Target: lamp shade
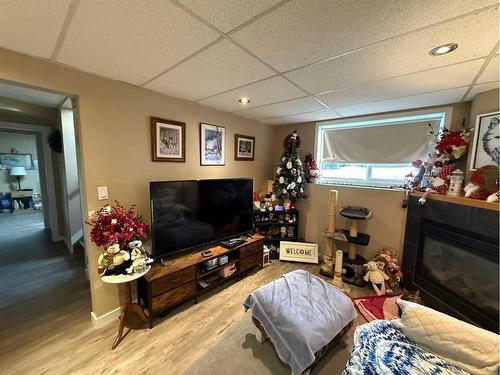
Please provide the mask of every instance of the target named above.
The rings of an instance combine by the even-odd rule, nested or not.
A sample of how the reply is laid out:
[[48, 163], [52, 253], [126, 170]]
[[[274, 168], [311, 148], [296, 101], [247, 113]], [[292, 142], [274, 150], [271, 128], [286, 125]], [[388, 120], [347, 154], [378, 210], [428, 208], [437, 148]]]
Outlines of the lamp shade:
[[24, 176], [26, 175], [26, 171], [24, 167], [11, 167], [10, 170], [10, 175], [13, 176]]

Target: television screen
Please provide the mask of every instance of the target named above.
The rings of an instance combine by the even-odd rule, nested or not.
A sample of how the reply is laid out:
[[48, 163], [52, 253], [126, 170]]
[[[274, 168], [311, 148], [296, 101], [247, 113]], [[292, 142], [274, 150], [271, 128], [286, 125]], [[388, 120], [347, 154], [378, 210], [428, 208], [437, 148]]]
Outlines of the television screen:
[[216, 242], [251, 231], [253, 224], [253, 210], [252, 206], [253, 188], [253, 179], [216, 179], [210, 180], [151, 182], [150, 187], [152, 226], [152, 248], [154, 257], [162, 257], [210, 243]]

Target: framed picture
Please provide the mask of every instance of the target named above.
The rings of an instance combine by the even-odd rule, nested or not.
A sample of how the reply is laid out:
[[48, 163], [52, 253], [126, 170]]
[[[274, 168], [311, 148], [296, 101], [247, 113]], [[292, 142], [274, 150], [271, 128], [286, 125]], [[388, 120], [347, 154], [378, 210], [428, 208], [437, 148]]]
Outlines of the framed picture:
[[500, 133], [499, 116], [499, 112], [493, 112], [491, 113], [482, 114], [477, 116], [474, 134], [474, 139], [470, 164], [470, 169], [474, 170], [486, 165], [495, 165], [498, 167], [500, 164], [500, 150], [499, 137]]
[[282, 260], [299, 262], [308, 263], [318, 263], [318, 244], [309, 243], [293, 242], [280, 241], [279, 259]]
[[255, 138], [254, 137], [237, 134], [235, 134], [235, 160], [243, 160], [254, 161]]
[[178, 162], [185, 162], [185, 123], [177, 121], [169, 120], [155, 117], [151, 117], [151, 129], [152, 151], [152, 160], [155, 161]]
[[7, 168], [16, 167], [23, 167], [26, 169], [35, 169], [35, 166], [33, 162], [32, 154], [10, 153], [0, 153], [0, 164], [7, 166]]
[[225, 127], [203, 123], [200, 123], [200, 165], [225, 165]]

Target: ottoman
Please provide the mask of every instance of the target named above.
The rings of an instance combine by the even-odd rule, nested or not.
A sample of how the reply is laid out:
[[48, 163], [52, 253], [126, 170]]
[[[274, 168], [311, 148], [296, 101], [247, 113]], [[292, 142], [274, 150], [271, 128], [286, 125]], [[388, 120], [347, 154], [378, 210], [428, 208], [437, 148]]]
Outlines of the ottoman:
[[289, 365], [293, 375], [308, 373], [311, 369], [328, 350], [336, 344], [349, 329], [357, 314], [354, 306], [350, 298], [328, 283], [304, 270], [297, 270], [286, 274], [256, 290], [247, 297], [243, 304], [246, 310], [251, 309], [253, 321], [262, 334], [264, 340], [269, 339], [273, 345], [280, 359]]

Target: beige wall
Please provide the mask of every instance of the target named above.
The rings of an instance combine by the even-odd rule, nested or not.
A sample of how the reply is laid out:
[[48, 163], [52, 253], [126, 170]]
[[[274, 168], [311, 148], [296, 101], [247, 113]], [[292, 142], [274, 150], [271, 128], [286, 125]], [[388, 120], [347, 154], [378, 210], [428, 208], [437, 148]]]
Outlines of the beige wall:
[[[330, 190], [338, 190], [338, 205], [359, 205], [367, 207], [374, 211], [374, 217], [370, 220], [360, 224], [359, 230], [371, 235], [370, 244], [364, 249], [360, 248], [359, 253], [367, 258], [371, 257], [385, 245], [397, 250], [399, 259], [401, 259], [404, 237], [404, 231], [406, 220], [406, 209], [402, 208], [404, 192], [397, 190], [371, 189], [367, 188], [312, 184], [308, 184], [306, 192], [308, 197], [298, 202], [297, 207], [300, 211], [300, 235], [304, 240], [319, 243], [320, 253], [324, 250], [326, 243], [322, 236], [327, 224], [327, 205]], [[300, 152], [303, 158], [307, 152], [315, 155], [314, 145], [315, 139], [315, 122], [276, 126], [274, 134], [277, 146], [274, 151], [275, 167], [281, 155], [282, 149], [281, 144], [285, 136], [296, 129], [301, 140]], [[449, 125], [451, 129], [457, 129], [461, 127], [462, 119], [465, 118], [467, 125], [470, 108], [470, 102], [455, 103], [455, 104], [417, 109], [415, 111], [434, 109], [441, 110], [452, 107], [452, 114]], [[347, 224], [345, 219], [337, 214], [337, 228], [346, 228]], [[368, 116], [359, 116], [352, 119], [360, 119]], [[402, 112], [394, 112], [395, 116]], [[403, 111], [407, 113], [413, 111]]]
[[[59, 65], [0, 49], [0, 79], [15, 81], [78, 96], [79, 100], [78, 117], [80, 121], [78, 132], [80, 151], [80, 159], [84, 180], [83, 192], [85, 196], [84, 213], [116, 199], [126, 205], [136, 203], [138, 211], [149, 220], [149, 203], [148, 182], [154, 180], [249, 176], [254, 177], [258, 190], [262, 189], [271, 173], [270, 155], [273, 144], [273, 128], [264, 124], [212, 109], [183, 100], [173, 98], [127, 84], [76, 71]], [[155, 116], [186, 122], [186, 163], [151, 162], [149, 116]], [[199, 125], [201, 121], [226, 126], [226, 166], [205, 167], [199, 166]], [[99, 250], [88, 241], [88, 228], [84, 228], [89, 248], [89, 261], [93, 313], [100, 316], [118, 307], [120, 295], [118, 286], [104, 284], [98, 279], [96, 261]], [[256, 152], [255, 161], [234, 161], [234, 133], [256, 136]], [[108, 186], [110, 199], [106, 201], [97, 201], [97, 186]]]
[[[475, 128], [476, 124], [476, 119], [478, 115], [492, 112], [499, 111], [500, 106], [499, 101], [499, 89], [495, 89], [476, 95], [473, 99], [471, 103], [470, 116], [470, 126]], [[464, 171], [466, 171], [466, 179], [470, 176], [471, 172], [469, 169], [471, 156], [469, 152], [466, 165], [464, 167]], [[471, 133], [471, 148], [474, 137], [474, 130]]]
[[[36, 136], [32, 134], [28, 134], [13, 132], [4, 132], [0, 131], [0, 153], [10, 153], [12, 148], [14, 148], [21, 154], [31, 154], [35, 165], [36, 169], [26, 169], [26, 176], [20, 177], [21, 188], [26, 189], [33, 189], [35, 193], [40, 193], [40, 184], [39, 173], [37, 165], [38, 156], [37, 155]], [[12, 183], [16, 183], [16, 190], [17, 188], [17, 178], [10, 176], [8, 170], [0, 170], [0, 192], [5, 193], [10, 191], [9, 185]]]

